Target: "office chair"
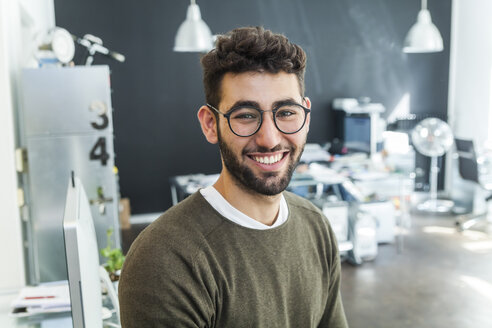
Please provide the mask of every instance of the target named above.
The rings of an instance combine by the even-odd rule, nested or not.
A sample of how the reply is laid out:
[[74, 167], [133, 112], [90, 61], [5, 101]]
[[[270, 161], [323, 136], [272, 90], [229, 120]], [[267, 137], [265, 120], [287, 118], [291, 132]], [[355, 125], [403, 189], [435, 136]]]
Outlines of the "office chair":
[[466, 140], [455, 138], [456, 152], [458, 156], [458, 165], [459, 173], [462, 179], [476, 183], [478, 187], [484, 191], [488, 192], [488, 195], [484, 197], [485, 205], [485, 209], [475, 214], [476, 208], [471, 213], [459, 216], [455, 222], [458, 229], [462, 231], [470, 228], [481, 221], [486, 221], [488, 213], [487, 206], [487, 202], [492, 199], [491, 187], [488, 184], [487, 186], [480, 181], [479, 167], [476, 154], [472, 140]]

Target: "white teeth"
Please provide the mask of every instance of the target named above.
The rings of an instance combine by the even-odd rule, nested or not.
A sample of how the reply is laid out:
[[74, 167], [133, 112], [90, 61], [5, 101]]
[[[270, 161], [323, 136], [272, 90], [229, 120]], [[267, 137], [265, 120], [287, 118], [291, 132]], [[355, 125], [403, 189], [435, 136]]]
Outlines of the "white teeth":
[[282, 158], [282, 154], [278, 154], [274, 156], [269, 156], [261, 157], [255, 156], [254, 159], [256, 161], [263, 164], [273, 164], [281, 160]]

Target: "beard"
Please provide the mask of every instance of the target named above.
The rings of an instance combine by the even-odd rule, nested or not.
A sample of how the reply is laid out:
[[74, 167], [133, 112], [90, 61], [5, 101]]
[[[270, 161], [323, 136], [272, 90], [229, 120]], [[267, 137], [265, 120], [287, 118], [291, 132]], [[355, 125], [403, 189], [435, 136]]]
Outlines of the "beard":
[[304, 149], [305, 141], [301, 147], [297, 155], [296, 153], [299, 147], [293, 145], [283, 146], [279, 145], [270, 150], [263, 147], [258, 147], [255, 149], [244, 149], [242, 152], [243, 157], [247, 152], [273, 152], [283, 150], [288, 150], [289, 162], [286, 172], [262, 172], [256, 175], [251, 168], [244, 164], [240, 163], [239, 159], [228, 145], [223, 141], [219, 129], [218, 134], [218, 140], [223, 162], [227, 169], [235, 179], [239, 187], [248, 192], [255, 192], [264, 195], [271, 196], [276, 195], [285, 190], [290, 182], [293, 173], [299, 161]]

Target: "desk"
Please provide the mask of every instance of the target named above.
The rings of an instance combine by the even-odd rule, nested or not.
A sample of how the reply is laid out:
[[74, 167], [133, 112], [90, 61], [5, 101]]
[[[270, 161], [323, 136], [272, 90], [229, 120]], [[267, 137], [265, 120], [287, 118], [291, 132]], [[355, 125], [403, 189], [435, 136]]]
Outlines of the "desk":
[[[63, 328], [72, 327], [72, 321], [71, 312], [58, 313], [54, 314], [37, 315], [29, 317], [19, 318], [11, 317], [9, 314], [11, 310], [10, 305], [12, 301], [16, 298], [18, 292], [12, 292], [8, 293], [0, 294], [0, 328]], [[120, 327], [116, 323], [117, 319], [114, 313], [111, 317], [104, 321], [103, 327]]]
[[201, 174], [193, 174], [191, 175], [175, 176], [170, 178], [170, 182], [172, 199], [173, 205], [175, 205], [182, 200], [188, 196], [199, 190], [200, 188], [204, 188], [214, 184], [217, 180], [220, 174], [213, 174], [209, 175]]
[[41, 315], [25, 318], [16, 318], [9, 316], [11, 302], [17, 297], [17, 293], [0, 294], [0, 327], [5, 328], [12, 328], [16, 327], [29, 328], [45, 327], [54, 328], [64, 328], [72, 326], [71, 312], [52, 314], [48, 316]]
[[398, 253], [401, 253], [403, 249], [403, 241], [404, 235], [402, 230], [409, 227], [411, 218], [410, 217], [411, 197], [413, 193], [414, 185], [414, 173], [388, 173], [377, 176], [373, 176], [371, 180], [366, 177], [362, 179], [357, 179], [357, 176], [354, 176], [354, 183], [365, 195], [376, 195], [376, 198], [392, 200], [395, 206], [395, 218], [397, 231], [395, 235], [396, 237], [397, 249]]

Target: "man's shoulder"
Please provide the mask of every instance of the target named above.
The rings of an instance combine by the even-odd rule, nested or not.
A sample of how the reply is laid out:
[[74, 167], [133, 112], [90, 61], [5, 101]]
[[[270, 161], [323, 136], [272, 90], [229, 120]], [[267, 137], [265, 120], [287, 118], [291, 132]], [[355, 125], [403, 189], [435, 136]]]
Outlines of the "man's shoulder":
[[296, 211], [303, 211], [318, 216], [323, 216], [323, 215], [320, 209], [307, 199], [291, 192], [285, 191], [283, 192], [284, 196], [289, 207], [289, 209]]
[[289, 214], [290, 218], [294, 223], [295, 229], [301, 230], [310, 234], [322, 242], [319, 243], [326, 246], [335, 259], [338, 255], [338, 249], [335, 235], [328, 219], [323, 213], [321, 209], [316, 206], [311, 202], [309, 200], [290, 192], [285, 192], [284, 195], [289, 207]]
[[142, 231], [135, 240], [132, 245], [129, 254], [137, 251], [141, 252], [164, 253], [179, 249], [180, 253], [188, 253], [191, 255], [202, 247], [208, 236], [223, 222], [198, 191], [181, 202], [169, 209]]
[[323, 213], [321, 209], [314, 205], [312, 202], [305, 198], [290, 192], [284, 192], [284, 196], [287, 202], [289, 209], [289, 216], [296, 224], [301, 226], [307, 229], [316, 230], [314, 231], [322, 232], [327, 235], [332, 235], [331, 228], [329, 221]]

